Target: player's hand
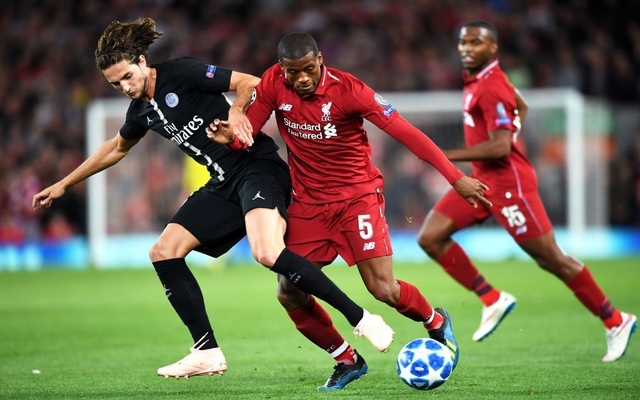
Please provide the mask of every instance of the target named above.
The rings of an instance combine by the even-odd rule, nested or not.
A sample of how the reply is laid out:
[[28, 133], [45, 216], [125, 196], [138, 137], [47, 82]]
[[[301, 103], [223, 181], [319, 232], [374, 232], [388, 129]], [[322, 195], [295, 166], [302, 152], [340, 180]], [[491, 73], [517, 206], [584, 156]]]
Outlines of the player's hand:
[[229, 111], [229, 124], [235, 136], [244, 144], [251, 146], [254, 142], [252, 125], [250, 121], [242, 110], [232, 107], [231, 107]]
[[234, 133], [230, 126], [229, 121], [216, 119], [205, 129], [208, 138], [216, 143], [223, 145], [226, 145], [232, 142], [234, 138]]
[[476, 179], [466, 176], [453, 183], [453, 188], [475, 208], [477, 208], [477, 201], [479, 201], [487, 206], [492, 206], [492, 202], [484, 197], [484, 191], [490, 189], [485, 184]]
[[65, 192], [63, 185], [59, 182], [43, 190], [35, 195], [32, 200], [32, 206], [35, 211], [37, 211], [45, 207], [50, 207], [54, 199], [61, 197]]

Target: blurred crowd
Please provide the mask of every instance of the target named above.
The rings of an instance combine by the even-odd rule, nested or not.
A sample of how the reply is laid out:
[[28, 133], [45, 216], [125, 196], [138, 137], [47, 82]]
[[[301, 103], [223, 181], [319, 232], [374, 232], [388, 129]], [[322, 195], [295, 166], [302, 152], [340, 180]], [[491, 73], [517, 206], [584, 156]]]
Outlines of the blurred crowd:
[[[623, 124], [614, 124], [610, 168], [611, 203], [610, 224], [640, 226], [640, 139], [637, 113], [640, 105], [640, 2], [633, 0], [413, 0], [227, 0], [211, 1], [189, 0], [113, 0], [91, 1], [69, 0], [4, 0], [0, 5], [0, 131], [0, 241], [19, 241], [29, 238], [53, 239], [86, 233], [86, 184], [77, 185], [44, 213], [33, 213], [30, 202], [33, 194], [67, 174], [85, 159], [85, 110], [91, 99], [123, 96], [108, 85], [95, 67], [93, 53], [101, 32], [113, 20], [130, 20], [144, 15], [154, 18], [164, 35], [149, 50], [150, 63], [186, 55], [258, 76], [276, 61], [276, 45], [283, 35], [292, 31], [307, 31], [315, 36], [327, 64], [353, 73], [378, 91], [461, 90], [460, 65], [456, 50], [457, 34], [461, 23], [482, 18], [495, 24], [499, 31], [501, 65], [516, 86], [523, 88], [573, 87], [589, 97], [603, 98], [619, 111]], [[393, 169], [383, 166], [388, 181], [395, 179]]]

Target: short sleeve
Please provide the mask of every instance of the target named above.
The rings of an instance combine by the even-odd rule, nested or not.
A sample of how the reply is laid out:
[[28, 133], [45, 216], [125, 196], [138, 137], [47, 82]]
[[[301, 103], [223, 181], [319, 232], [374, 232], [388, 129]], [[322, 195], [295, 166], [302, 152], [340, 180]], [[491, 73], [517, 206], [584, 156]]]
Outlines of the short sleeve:
[[518, 130], [514, 124], [516, 104], [515, 99], [515, 95], [512, 87], [504, 84], [485, 85], [485, 90], [479, 100], [478, 105], [482, 110], [487, 126], [487, 131], [494, 131], [500, 129], [506, 129], [514, 132]]
[[136, 122], [136, 119], [138, 112], [136, 105], [136, 102], [131, 102], [126, 114], [125, 121], [121, 128], [119, 132], [122, 137], [129, 140], [136, 140], [142, 138], [148, 132], [148, 128]]
[[394, 106], [362, 81], [346, 73], [347, 80], [345, 87], [347, 91], [344, 95], [348, 100], [343, 103], [350, 105], [348, 110], [352, 113], [366, 119], [382, 130], [399, 115]]

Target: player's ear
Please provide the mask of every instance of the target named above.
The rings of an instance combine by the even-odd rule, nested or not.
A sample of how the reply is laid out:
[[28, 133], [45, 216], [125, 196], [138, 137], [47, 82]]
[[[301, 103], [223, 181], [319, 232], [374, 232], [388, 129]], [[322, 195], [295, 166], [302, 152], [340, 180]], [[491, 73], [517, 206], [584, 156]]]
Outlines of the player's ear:
[[491, 42], [490, 49], [491, 52], [494, 56], [497, 53], [499, 45], [495, 42]]
[[317, 58], [320, 66], [321, 65], [323, 64], [323, 57], [321, 52], [319, 50]]

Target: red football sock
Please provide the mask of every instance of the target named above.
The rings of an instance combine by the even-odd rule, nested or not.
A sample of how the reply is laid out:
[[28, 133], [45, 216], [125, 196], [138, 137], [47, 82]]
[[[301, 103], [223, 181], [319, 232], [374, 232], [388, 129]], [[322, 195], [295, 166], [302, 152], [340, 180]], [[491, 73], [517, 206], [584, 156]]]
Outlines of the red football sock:
[[423, 323], [426, 329], [428, 330], [437, 329], [441, 327], [444, 320], [443, 316], [434, 310], [433, 309], [431, 315], [427, 317]]
[[418, 288], [413, 285], [398, 279], [397, 281], [400, 286], [400, 295], [395, 307], [398, 312], [407, 317], [415, 321], [422, 322], [432, 314], [433, 309], [426, 299], [421, 293]]
[[619, 311], [613, 306], [597, 284], [586, 266], [584, 266], [582, 270], [573, 278], [566, 282], [566, 285], [572, 290], [574, 294], [587, 309], [594, 315], [600, 318], [608, 329], [618, 326], [622, 323], [622, 317]]
[[[308, 303], [300, 309], [288, 312], [288, 314], [298, 330], [313, 343], [335, 357], [341, 355], [347, 348], [339, 349], [346, 344], [344, 339], [336, 329], [333, 324], [330, 316], [324, 308], [317, 302], [313, 296], [310, 296]], [[340, 350], [336, 355], [336, 350]]]
[[333, 356], [337, 363], [342, 363], [346, 365], [354, 365], [357, 360], [357, 355], [354, 349], [349, 345], [345, 341], [346, 350], [339, 352], [335, 351], [340, 354]]
[[436, 262], [442, 266], [447, 273], [459, 283], [470, 291], [474, 291], [479, 297], [483, 304], [486, 306], [493, 304], [499, 299], [500, 291], [494, 288], [488, 283], [484, 277], [472, 263], [462, 248], [455, 242]]

